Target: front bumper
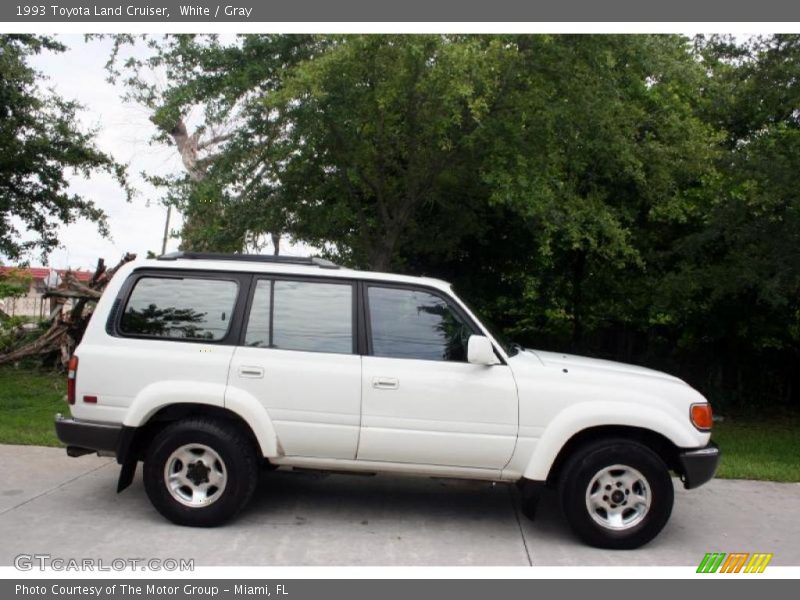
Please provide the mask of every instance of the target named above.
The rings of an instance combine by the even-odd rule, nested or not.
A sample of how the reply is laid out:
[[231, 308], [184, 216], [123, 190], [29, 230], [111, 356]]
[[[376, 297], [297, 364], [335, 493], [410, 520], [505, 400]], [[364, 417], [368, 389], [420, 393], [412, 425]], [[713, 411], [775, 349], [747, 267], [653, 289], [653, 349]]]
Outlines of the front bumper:
[[721, 453], [720, 449], [715, 443], [711, 442], [708, 446], [701, 448], [685, 450], [679, 453], [678, 458], [681, 468], [682, 480], [686, 489], [692, 489], [700, 486], [712, 479], [715, 474], [719, 464]]
[[67, 454], [71, 456], [78, 456], [94, 452], [99, 452], [116, 455], [120, 441], [122, 426], [75, 420], [57, 415], [55, 421], [55, 428], [57, 436], [61, 442], [67, 446]]

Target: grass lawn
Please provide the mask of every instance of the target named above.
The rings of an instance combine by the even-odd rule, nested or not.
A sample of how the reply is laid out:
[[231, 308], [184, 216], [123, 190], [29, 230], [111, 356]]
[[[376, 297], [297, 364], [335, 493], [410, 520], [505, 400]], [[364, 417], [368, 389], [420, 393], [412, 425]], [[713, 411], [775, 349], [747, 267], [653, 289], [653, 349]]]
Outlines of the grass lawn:
[[800, 482], [800, 414], [788, 415], [766, 419], [732, 417], [714, 425], [712, 438], [722, 449], [722, 460], [717, 476], [722, 478], [767, 480], [786, 482]]
[[[715, 425], [712, 438], [722, 447], [723, 457], [718, 477], [768, 480], [800, 483], [800, 415], [790, 415], [765, 420], [730, 417]], [[0, 367], [0, 443], [56, 446], [60, 445], [53, 430], [53, 418], [56, 412], [69, 413], [65, 400], [66, 384], [64, 375], [50, 371], [15, 369], [11, 367]]]
[[27, 370], [4, 366], [0, 370], [0, 443], [32, 445], [59, 446], [60, 444], [55, 434], [53, 425], [54, 415], [58, 412], [68, 414], [68, 406], [65, 400], [66, 388], [66, 379], [63, 374], [45, 370]]

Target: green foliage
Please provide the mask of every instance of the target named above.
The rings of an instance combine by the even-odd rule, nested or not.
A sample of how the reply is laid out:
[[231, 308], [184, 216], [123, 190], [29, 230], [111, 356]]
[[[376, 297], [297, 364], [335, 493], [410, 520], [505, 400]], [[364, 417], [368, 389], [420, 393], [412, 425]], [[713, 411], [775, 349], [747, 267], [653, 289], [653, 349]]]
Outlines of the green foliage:
[[33, 341], [46, 331], [46, 326], [42, 323], [38, 323], [36, 319], [26, 316], [12, 316], [0, 320], [0, 353], [7, 352], [22, 345]]
[[[527, 345], [576, 351], [650, 365], [680, 374], [725, 408], [757, 403], [797, 403], [800, 350], [800, 229], [796, 175], [800, 170], [800, 35], [771, 36], [740, 44], [722, 37], [689, 39], [678, 35], [521, 35], [309, 36], [245, 36], [224, 44], [217, 37], [177, 36], [150, 40], [151, 59], [123, 61], [117, 52], [110, 63], [111, 76], [126, 82], [130, 98], [151, 108], [159, 139], [172, 139], [176, 127], [190, 111], [204, 116], [197, 134], [218, 144], [218, 153], [201, 157], [202, 176], [157, 181], [187, 217], [182, 237], [184, 247], [236, 251], [264, 233], [282, 232], [352, 266], [432, 275], [448, 279], [507, 332]], [[156, 89], [144, 74], [149, 68], [165, 72], [168, 86]], [[134, 39], [120, 35], [117, 51]]]
[[[92, 172], [103, 171], [110, 173], [127, 189], [124, 168], [93, 145], [93, 132], [81, 132], [76, 125], [76, 114], [81, 107], [52, 93], [45, 93], [38, 87], [42, 77], [27, 64], [27, 58], [42, 51], [61, 52], [65, 48], [50, 38], [30, 35], [0, 34], [0, 223], [0, 253], [15, 261], [36, 248], [45, 256], [58, 244], [58, 227], [82, 217], [95, 222], [103, 236], [108, 233], [104, 214], [93, 202], [70, 192], [65, 174], [67, 169], [88, 177]], [[20, 231], [11, 216], [21, 221], [24, 230]], [[20, 239], [23, 232], [31, 235], [27, 242]]]
[[0, 299], [9, 298], [17, 298], [27, 294], [32, 281], [32, 277], [29, 272], [23, 269], [12, 269], [8, 271], [0, 273]]
[[799, 382], [796, 366], [800, 360], [800, 195], [796, 183], [800, 160], [800, 35], [757, 38], [740, 47], [721, 37], [701, 41], [701, 53], [710, 73], [708, 98], [702, 108], [705, 120], [721, 124], [724, 151], [717, 160], [718, 179], [710, 186], [709, 201], [701, 223], [671, 245], [670, 270], [663, 277], [662, 311], [676, 315], [681, 334], [677, 341], [683, 356], [693, 361], [694, 369], [705, 371], [705, 376], [696, 376], [699, 385], [732, 403], [742, 404], [796, 402]]
[[[333, 40], [325, 55], [302, 63], [285, 76], [285, 86], [278, 92], [263, 98], [269, 113], [280, 115], [287, 138], [279, 149], [280, 178], [290, 234], [319, 246], [333, 243], [338, 260], [377, 269], [403, 269], [413, 258], [418, 245], [445, 254], [457, 251], [466, 232], [480, 230], [479, 211], [488, 204], [486, 194], [475, 189], [481, 186], [475, 152], [479, 131], [502, 90], [498, 87], [502, 72], [502, 41], [473, 37], [451, 39], [441, 36], [347, 36]], [[442, 220], [430, 235], [420, 230], [430, 230], [433, 215]]]

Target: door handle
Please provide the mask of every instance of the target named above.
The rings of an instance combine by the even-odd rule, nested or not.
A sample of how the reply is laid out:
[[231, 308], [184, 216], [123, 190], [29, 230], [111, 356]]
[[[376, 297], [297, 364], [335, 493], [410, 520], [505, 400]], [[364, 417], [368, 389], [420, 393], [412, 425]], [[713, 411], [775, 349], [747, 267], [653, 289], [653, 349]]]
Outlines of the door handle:
[[399, 385], [399, 382], [397, 378], [385, 377], [375, 377], [372, 381], [372, 385], [374, 389], [391, 390], [398, 389]]
[[264, 369], [260, 367], [252, 366], [239, 366], [238, 372], [240, 377], [251, 378], [262, 378], [264, 375]]

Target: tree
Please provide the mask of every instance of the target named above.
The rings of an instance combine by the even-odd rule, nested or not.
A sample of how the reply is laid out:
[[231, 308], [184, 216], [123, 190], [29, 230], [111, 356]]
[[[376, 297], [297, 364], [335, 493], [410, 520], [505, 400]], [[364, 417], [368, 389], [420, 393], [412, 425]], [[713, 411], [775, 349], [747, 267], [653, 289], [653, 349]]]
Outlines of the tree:
[[279, 230], [349, 265], [432, 275], [447, 279], [516, 338], [528, 344], [642, 362], [679, 373], [716, 400], [728, 402], [796, 398], [798, 346], [798, 227], [794, 175], [798, 170], [798, 36], [773, 36], [745, 45], [717, 38], [693, 42], [684, 36], [456, 35], [403, 36], [247, 36], [230, 43], [192, 37], [153, 41], [158, 65], [174, 75], [163, 90], [134, 85], [145, 100], [153, 99], [154, 122], [203, 106], [205, 125], [196, 131], [214, 138], [224, 119], [235, 113], [235, 122], [198, 181], [187, 176], [170, 189], [174, 202], [198, 219], [185, 231], [184, 243], [222, 250], [242, 250], [248, 237]]
[[10, 269], [4, 272], [0, 272], [0, 299], [9, 298], [17, 298], [27, 294], [33, 279], [30, 274], [23, 269]]
[[[268, 110], [280, 122], [286, 138], [277, 155], [281, 188], [279, 197], [291, 219], [289, 229], [295, 236], [319, 246], [327, 246], [342, 261], [379, 270], [406, 268], [416, 249], [434, 245], [442, 254], [456, 249], [466, 232], [480, 227], [475, 204], [485, 203], [488, 197], [474, 188], [481, 187], [477, 170], [470, 174], [463, 169], [467, 165], [476, 166], [474, 141], [501, 94], [505, 52], [502, 40], [471, 36], [344, 36], [332, 40], [326, 53], [302, 62], [285, 75], [282, 90], [263, 97]], [[442, 218], [432, 238], [419, 235], [435, 214]]]
[[[451, 159], [465, 150], [460, 129], [476, 128], [482, 110], [480, 94], [492, 92], [478, 79], [486, 75], [492, 57], [483, 38], [348, 36], [245, 36], [223, 46], [217, 37], [178, 36], [149, 42], [154, 54], [148, 59], [121, 60], [119, 50], [134, 38], [119, 35], [110, 66], [113, 77], [127, 82], [127, 98], [151, 108], [158, 140], [173, 142], [183, 155], [188, 142], [191, 168], [182, 177], [158, 180], [167, 190], [167, 201], [178, 205], [188, 217], [181, 241], [186, 248], [238, 250], [265, 232], [281, 231], [303, 241], [319, 244], [352, 264], [387, 265], [402, 233], [414, 230], [415, 207], [431, 201], [430, 191]], [[361, 233], [342, 241], [348, 226], [336, 218], [359, 222], [353, 211], [370, 212], [374, 189], [353, 190], [368, 187], [362, 167], [342, 164], [352, 158], [382, 162], [377, 203], [383, 211], [370, 232], [371, 219], [360, 223]], [[337, 188], [313, 213], [299, 197], [322, 191], [317, 185]], [[363, 141], [354, 127], [368, 126], [380, 111], [390, 120], [382, 131], [368, 131]], [[331, 155], [306, 165], [303, 149], [313, 147]], [[202, 124], [190, 133], [185, 116], [199, 108]], [[153, 85], [148, 73], [160, 69], [166, 74], [167, 84], [163, 88]], [[344, 177], [318, 176], [328, 166], [348, 172]], [[314, 75], [326, 78], [324, 84], [305, 89]], [[359, 147], [343, 148], [340, 135]], [[373, 83], [371, 88], [359, 90], [365, 78]], [[375, 163], [363, 166], [375, 174]], [[412, 86], [413, 93], [402, 92], [403, 86]], [[469, 73], [473, 68], [484, 69], [483, 73]], [[465, 211], [453, 210], [455, 216], [466, 215]], [[455, 141], [460, 147], [444, 148]], [[330, 113], [320, 120], [321, 110]]]
[[[698, 202], [703, 200], [704, 181], [713, 169], [715, 133], [697, 114], [696, 105], [702, 89], [703, 74], [683, 36], [521, 36], [511, 39], [513, 68], [507, 76], [514, 82], [503, 94], [494, 116], [483, 126], [480, 146], [486, 150], [481, 172], [492, 203], [508, 207], [516, 220], [525, 219], [529, 234], [516, 242], [517, 264], [505, 267], [504, 278], [516, 280], [511, 299], [502, 298], [495, 311], [519, 338], [535, 343], [548, 342], [584, 352], [597, 349], [597, 333], [614, 331], [645, 332], [655, 317], [650, 310], [664, 264], [659, 254], [692, 217]], [[616, 335], [623, 347], [627, 333]]]
[[698, 41], [709, 76], [707, 100], [703, 113], [707, 121], [719, 124], [724, 134], [718, 168], [720, 177], [702, 225], [675, 245], [673, 254], [674, 267], [664, 282], [666, 310], [681, 316], [679, 344], [698, 370], [708, 373], [700, 385], [743, 405], [796, 399], [800, 380], [796, 367], [800, 358], [800, 195], [796, 183], [800, 160], [800, 35], [779, 35], [754, 38], [742, 45], [720, 36]]
[[[150, 177], [151, 182], [164, 191], [164, 202], [175, 206], [185, 214], [180, 247], [193, 250], [241, 251], [245, 247], [260, 250], [262, 235], [270, 233], [276, 254], [286, 218], [281, 210], [275, 209], [273, 200], [279, 191], [270, 152], [280, 133], [264, 111], [263, 94], [281, 87], [283, 73], [299, 61], [323, 49], [325, 38], [279, 35], [239, 36], [232, 42], [222, 43], [217, 36], [178, 35], [155, 38], [124, 35], [114, 36], [114, 49], [107, 65], [111, 81], [125, 83], [124, 99], [142, 105], [151, 111], [151, 119], [156, 129], [152, 142], [173, 144], [181, 157], [185, 172], [171, 177]], [[126, 46], [144, 43], [152, 52], [147, 58], [124, 57]], [[163, 86], [154, 83], [153, 73], [162, 74], [167, 82]], [[189, 122], [189, 113], [199, 115], [200, 124], [193, 127]]]
[[[65, 172], [69, 168], [85, 177], [100, 170], [112, 174], [128, 192], [124, 167], [97, 149], [92, 140], [93, 132], [82, 132], [76, 124], [79, 105], [51, 93], [45, 93], [39, 88], [43, 77], [27, 64], [27, 58], [42, 51], [61, 52], [66, 49], [54, 40], [41, 36], [8, 34], [0, 36], [0, 215], [2, 222], [0, 229], [0, 253], [15, 261], [37, 248], [44, 257], [58, 245], [58, 228], [81, 217], [96, 222], [102, 235], [108, 235], [104, 212], [91, 201], [70, 192]], [[22, 240], [22, 233], [32, 236], [27, 241]]]

